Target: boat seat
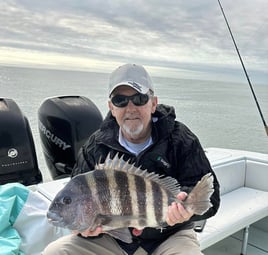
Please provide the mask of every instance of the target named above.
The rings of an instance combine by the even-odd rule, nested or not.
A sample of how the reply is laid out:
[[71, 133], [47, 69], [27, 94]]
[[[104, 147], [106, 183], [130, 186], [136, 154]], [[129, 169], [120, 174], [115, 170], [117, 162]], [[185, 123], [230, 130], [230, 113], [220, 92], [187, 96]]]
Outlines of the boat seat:
[[258, 190], [245, 187], [243, 187], [226, 194], [221, 197], [221, 204], [219, 210], [215, 216], [207, 220], [207, 223], [202, 233], [198, 233], [198, 237], [202, 250], [229, 236], [238, 231], [245, 228], [255, 222], [267, 216], [268, 212], [268, 192]]
[[242, 245], [241, 254], [246, 254], [247, 243], [249, 226], [259, 220], [268, 216], [268, 196], [267, 175], [268, 166], [267, 163], [250, 160], [246, 158], [242, 158], [238, 159], [235, 159], [227, 163], [219, 164], [212, 166], [219, 181], [220, 185], [221, 205], [216, 215], [208, 219], [204, 229], [201, 233], [197, 233], [198, 238], [202, 250], [243, 229], [244, 229], [244, 235]]

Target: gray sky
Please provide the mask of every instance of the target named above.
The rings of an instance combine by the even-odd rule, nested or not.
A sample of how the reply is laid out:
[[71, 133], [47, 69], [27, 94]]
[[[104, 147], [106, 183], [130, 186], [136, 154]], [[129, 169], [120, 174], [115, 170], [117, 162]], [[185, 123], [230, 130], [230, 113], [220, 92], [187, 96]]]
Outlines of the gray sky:
[[[218, 4], [217, 0], [138, 0], [132, 1], [122, 0], [0, 0], [0, 65], [12, 65], [42, 67], [65, 69], [110, 72], [119, 65], [128, 62], [145, 65], [152, 75], [184, 78], [247, 82]], [[223, 7], [248, 73], [253, 83], [268, 83], [268, 0], [221, 0]]]

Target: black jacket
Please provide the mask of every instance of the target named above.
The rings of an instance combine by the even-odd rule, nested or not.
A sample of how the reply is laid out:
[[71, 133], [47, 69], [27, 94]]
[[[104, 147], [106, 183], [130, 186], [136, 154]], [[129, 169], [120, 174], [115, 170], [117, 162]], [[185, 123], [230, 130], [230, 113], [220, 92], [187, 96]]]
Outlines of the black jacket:
[[[174, 108], [166, 105], [158, 105], [156, 111], [152, 116], [157, 118], [157, 122], [152, 122], [152, 134], [153, 144], [137, 156], [131, 153], [119, 144], [118, 139], [119, 127], [114, 117], [109, 112], [101, 126], [89, 139], [81, 149], [78, 155], [76, 166], [74, 167], [72, 175], [75, 175], [92, 170], [99, 160], [103, 161], [109, 152], [112, 158], [118, 151], [120, 156], [124, 153], [124, 160], [130, 159], [130, 163], [135, 163], [136, 166], [140, 166], [150, 172], [154, 172], [163, 175], [171, 176], [177, 179], [184, 191], [189, 192], [194, 185], [200, 180], [203, 175], [210, 172], [214, 175], [214, 192], [211, 197], [211, 201], [213, 205], [204, 215], [200, 216], [194, 215], [189, 222], [165, 228], [162, 232], [158, 229], [149, 228], [145, 228], [141, 236], [136, 238], [132, 246], [140, 245], [150, 253], [150, 252], [171, 235], [180, 230], [192, 227], [191, 221], [205, 219], [215, 215], [218, 209], [220, 201], [219, 194], [219, 184], [202, 147], [197, 137], [183, 124], [175, 120], [176, 119]], [[120, 245], [131, 254], [130, 250], [134, 248], [119, 241]]]

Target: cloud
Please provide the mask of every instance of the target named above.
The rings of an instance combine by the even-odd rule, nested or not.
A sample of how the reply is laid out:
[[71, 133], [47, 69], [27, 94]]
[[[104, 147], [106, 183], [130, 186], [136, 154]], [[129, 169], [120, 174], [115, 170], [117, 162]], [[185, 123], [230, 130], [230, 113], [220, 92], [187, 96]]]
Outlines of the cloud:
[[[21, 62], [36, 63], [35, 56], [43, 60], [42, 65], [51, 65], [51, 61], [47, 60], [47, 54], [54, 55], [54, 67], [63, 65], [67, 68], [83, 69], [91, 66], [93, 62], [113, 63], [134, 62], [164, 69], [169, 68], [182, 68], [191, 71], [202, 72], [214, 70], [225, 73], [228, 68], [237, 69], [241, 68], [225, 23], [218, 4], [216, 0], [191, 1], [173, 0], [165, 2], [157, 0], [137, 1], [118, 0], [102, 1], [92, 0], [66, 1], [5, 0], [0, 3], [0, 20], [1, 24], [0, 37], [0, 50], [7, 54], [13, 51], [13, 57], [9, 59], [10, 64]], [[225, 12], [238, 45], [240, 52], [249, 68], [262, 74], [264, 80], [267, 73], [268, 39], [268, 18], [264, 9], [268, 7], [267, 0], [235, 0], [222, 0]], [[31, 52], [27, 61], [22, 60]], [[73, 65], [70, 58], [74, 58]]]

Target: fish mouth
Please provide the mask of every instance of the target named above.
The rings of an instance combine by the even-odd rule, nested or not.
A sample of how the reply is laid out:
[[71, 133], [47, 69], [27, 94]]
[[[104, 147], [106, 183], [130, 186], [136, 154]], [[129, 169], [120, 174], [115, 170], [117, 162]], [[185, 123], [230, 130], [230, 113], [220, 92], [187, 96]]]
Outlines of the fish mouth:
[[[70, 223], [66, 222], [66, 220], [61, 216], [54, 212], [49, 211], [47, 214], [47, 218], [49, 223], [56, 227], [67, 228], [71, 230], [79, 230], [79, 228], [74, 222]], [[85, 230], [85, 229], [86, 228], [82, 229]]]
[[64, 226], [64, 224], [63, 217], [60, 216], [54, 212], [50, 212], [50, 210], [47, 214], [47, 218], [49, 222], [50, 223], [54, 225], [54, 226], [58, 226], [60, 227]]

